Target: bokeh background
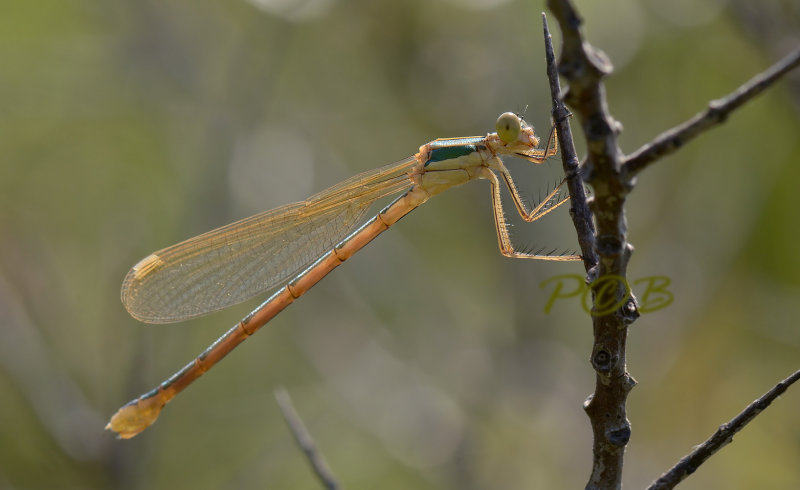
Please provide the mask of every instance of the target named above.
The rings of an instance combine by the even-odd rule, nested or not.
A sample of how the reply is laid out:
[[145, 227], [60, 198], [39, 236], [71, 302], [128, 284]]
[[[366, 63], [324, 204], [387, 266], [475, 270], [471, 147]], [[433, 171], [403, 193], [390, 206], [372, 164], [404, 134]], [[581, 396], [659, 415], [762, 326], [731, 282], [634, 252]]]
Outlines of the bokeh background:
[[[545, 312], [553, 286], [540, 283], [559, 274], [582, 274], [581, 265], [507, 260], [497, 252], [486, 183], [475, 183], [447, 192], [416, 211], [339, 269], [168, 406], [155, 425], [131, 441], [118, 441], [102, 427], [119, 406], [163, 381], [254, 306], [255, 301], [183, 325], [148, 326], [131, 319], [119, 302], [119, 286], [128, 268], [152, 251], [261, 210], [306, 197], [349, 176], [413, 154], [422, 143], [438, 137], [485, 134], [501, 111], [523, 111], [542, 134], [549, 130], [549, 104], [544, 71], [539, 0], [338, 1], [334, 0], [3, 1], [0, 18], [0, 488], [319, 488], [283, 422], [272, 393], [284, 386], [345, 488], [419, 489], [580, 488], [590, 471], [591, 432], [581, 404], [593, 388], [590, 321], [577, 298], [559, 299]], [[797, 182], [800, 178], [799, 78], [793, 76], [736, 113], [728, 122], [643, 173], [627, 204], [630, 238], [636, 249], [629, 278], [667, 276], [674, 302], [642, 316], [630, 329], [629, 370], [640, 383], [628, 399], [634, 434], [627, 451], [625, 486], [643, 487], [784, 376], [800, 367], [800, 269]], [[797, 45], [800, 13], [796, 1], [578, 1], [590, 40], [609, 54], [617, 69], [606, 85], [612, 114], [625, 125], [620, 142], [627, 153], [703, 109], [708, 101], [727, 93]], [[681, 487], [800, 489], [800, 388], [793, 388]], [[515, 224], [515, 241], [522, 246], [577, 247], [564, 211], [532, 225]], [[559, 161], [535, 168], [512, 160], [510, 167], [531, 200], [558, 177]]]

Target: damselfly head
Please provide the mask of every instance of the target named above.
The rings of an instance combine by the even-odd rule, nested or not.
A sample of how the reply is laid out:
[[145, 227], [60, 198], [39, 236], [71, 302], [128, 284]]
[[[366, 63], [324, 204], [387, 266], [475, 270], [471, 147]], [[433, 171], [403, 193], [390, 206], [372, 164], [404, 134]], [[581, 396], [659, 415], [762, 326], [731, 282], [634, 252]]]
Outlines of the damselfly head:
[[515, 114], [511, 112], [505, 112], [498, 117], [496, 124], [496, 131], [498, 136], [503, 143], [508, 144], [514, 141], [516, 141], [519, 136], [523, 126], [522, 120]]

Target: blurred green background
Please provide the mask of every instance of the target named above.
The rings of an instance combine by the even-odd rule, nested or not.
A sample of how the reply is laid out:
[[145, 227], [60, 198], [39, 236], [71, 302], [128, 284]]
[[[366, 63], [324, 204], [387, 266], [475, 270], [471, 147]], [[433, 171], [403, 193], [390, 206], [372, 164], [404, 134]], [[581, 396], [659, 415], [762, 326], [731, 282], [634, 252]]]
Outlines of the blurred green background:
[[[301, 199], [358, 172], [408, 156], [432, 138], [487, 133], [501, 111], [523, 111], [542, 134], [550, 127], [538, 1], [137, 0], [4, 2], [0, 26], [0, 488], [318, 488], [271, 395], [284, 385], [345, 488], [419, 489], [580, 488], [590, 470], [591, 430], [580, 405], [593, 388], [590, 321], [576, 299], [558, 301], [544, 313], [551, 289], [539, 283], [558, 274], [583, 274], [581, 265], [508, 260], [498, 254], [485, 183], [473, 183], [436, 198], [350, 260], [171, 404], [155, 425], [131, 441], [118, 441], [102, 427], [118, 407], [164, 380], [253, 307], [256, 301], [185, 324], [149, 327], [130, 318], [118, 300], [121, 279], [134, 263], [154, 250], [266, 208]], [[640, 384], [628, 398], [633, 437], [627, 451], [625, 485], [632, 489], [647, 484], [773, 384], [800, 367], [800, 255], [796, 253], [800, 131], [798, 79], [795, 75], [736, 113], [728, 122], [643, 173], [627, 205], [630, 239], [636, 248], [629, 277], [669, 276], [674, 303], [641, 317], [630, 330], [628, 368]], [[579, 2], [589, 39], [609, 54], [618, 71], [606, 81], [611, 113], [625, 125], [620, 144], [627, 153], [703, 109], [708, 100], [724, 95], [797, 45], [800, 13], [794, 1]], [[793, 388], [680, 488], [800, 488], [800, 388]], [[516, 223], [517, 244], [577, 247], [565, 211], [532, 226]], [[558, 178], [558, 160], [538, 168], [508, 162], [531, 198]]]

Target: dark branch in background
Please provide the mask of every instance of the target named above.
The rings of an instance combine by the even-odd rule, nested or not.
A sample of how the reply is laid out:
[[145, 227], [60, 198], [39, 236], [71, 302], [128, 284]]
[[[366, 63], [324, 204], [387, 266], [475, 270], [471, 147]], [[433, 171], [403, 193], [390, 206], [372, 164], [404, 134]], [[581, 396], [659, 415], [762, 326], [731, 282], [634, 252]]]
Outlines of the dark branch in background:
[[331, 490], [337, 490], [341, 488], [332, 473], [323, 456], [318, 450], [314, 441], [296, 411], [293, 405], [290, 397], [287, 391], [281, 387], [275, 390], [274, 395], [283, 416], [298, 445], [304, 453], [314, 472], [326, 489]]
[[570, 114], [560, 97], [561, 91], [554, 51], [546, 16], [543, 12], [542, 17], [544, 33], [547, 70], [551, 93], [552, 103], [552, 116], [557, 132], [561, 157], [571, 200], [570, 214], [577, 232], [579, 246], [586, 271], [588, 272], [596, 266], [598, 261], [594, 248], [594, 229], [592, 218], [579, 168], [579, 162], [574, 144], [569, 120]]
[[597, 257], [597, 267], [589, 271], [590, 286], [611, 279], [616, 286], [613, 298], [598, 298], [619, 306], [599, 312], [597, 290], [593, 289], [593, 304], [592, 316], [594, 339], [591, 362], [596, 374], [595, 392], [583, 403], [593, 431], [593, 463], [587, 489], [621, 489], [624, 451], [632, 433], [626, 413], [626, 398], [636, 381], [626, 371], [626, 350], [627, 328], [638, 316], [636, 300], [627, 294], [626, 269], [633, 248], [627, 241], [624, 202], [633, 185], [622, 170], [622, 153], [616, 142], [620, 126], [608, 113], [602, 78], [613, 70], [604, 54], [588, 44], [579, 29], [581, 21], [569, 0], [548, 0], [547, 5], [559, 22], [563, 43], [558, 72], [568, 80], [568, 88], [562, 97], [576, 115], [587, 141], [587, 156], [580, 173], [593, 188], [594, 195], [590, 204], [596, 228], [594, 244]]
[[724, 122], [730, 113], [763, 91], [792, 69], [800, 65], [800, 47], [764, 72], [759, 74], [727, 96], [710, 102], [707, 109], [684, 123], [659, 135], [655, 140], [641, 147], [632, 154], [625, 158], [624, 169], [628, 176], [633, 177], [653, 162], [675, 151], [692, 139], [711, 127]]
[[800, 379], [800, 371], [799, 369], [752, 403], [728, 423], [724, 424], [708, 439], [700, 445], [691, 453], [683, 458], [673, 467], [662, 475], [659, 479], [652, 483], [648, 490], [664, 490], [671, 489], [680, 482], [695, 471], [704, 462], [720, 449], [732, 441], [734, 435], [763, 411], [779, 396], [785, 392], [787, 388]]

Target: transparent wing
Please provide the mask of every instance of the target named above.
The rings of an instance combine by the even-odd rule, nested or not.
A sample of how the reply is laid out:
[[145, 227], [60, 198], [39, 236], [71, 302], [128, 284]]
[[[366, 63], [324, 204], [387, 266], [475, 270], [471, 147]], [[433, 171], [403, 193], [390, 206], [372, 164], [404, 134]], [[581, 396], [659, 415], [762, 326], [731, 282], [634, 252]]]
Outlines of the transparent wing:
[[412, 186], [407, 173], [417, 161], [411, 158], [352, 177], [303, 201], [279, 207], [222, 227], [153, 253], [134, 266], [124, 279], [121, 294], [122, 302], [133, 317], [148, 323], [167, 323], [180, 321], [199, 316], [239, 303], [287, 281], [341, 241], [355, 226], [372, 203], [382, 197], [397, 193]]

